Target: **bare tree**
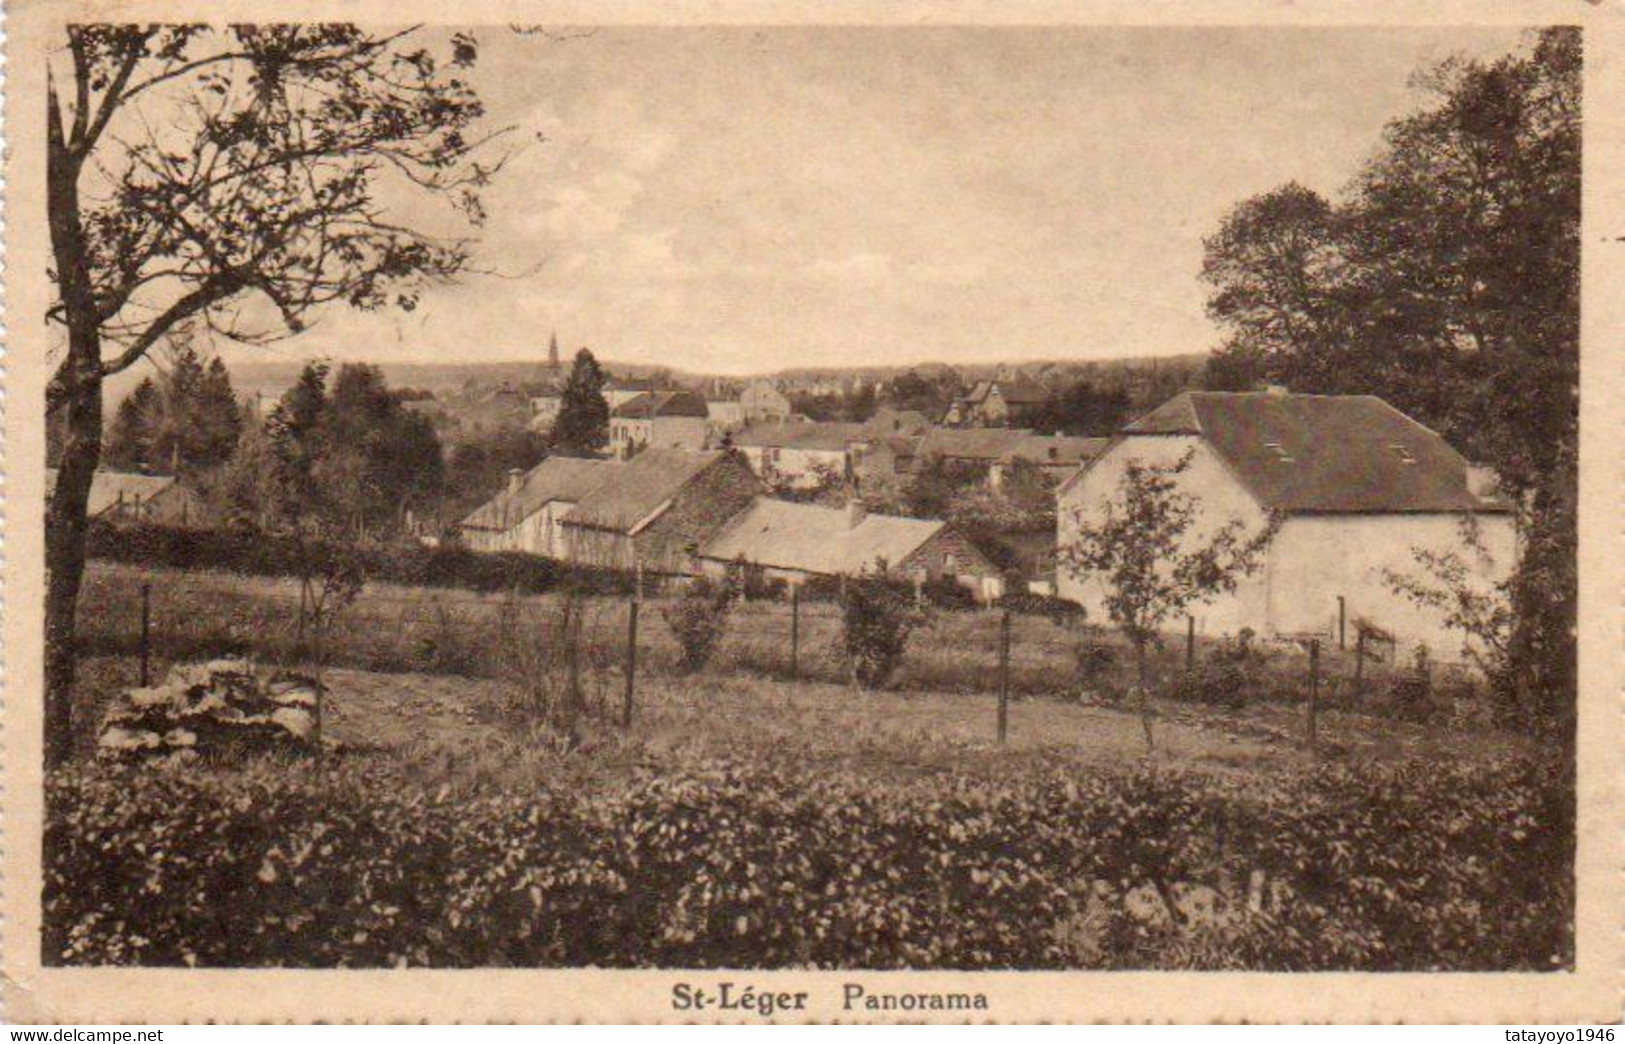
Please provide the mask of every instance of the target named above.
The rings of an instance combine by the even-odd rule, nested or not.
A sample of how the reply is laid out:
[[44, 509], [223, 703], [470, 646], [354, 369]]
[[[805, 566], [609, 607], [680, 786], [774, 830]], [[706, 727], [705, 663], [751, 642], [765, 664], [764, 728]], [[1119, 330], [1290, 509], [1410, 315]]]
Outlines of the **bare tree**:
[[65, 330], [66, 353], [47, 387], [47, 416], [62, 436], [57, 479], [47, 510], [46, 735], [48, 761], [60, 761], [71, 743], [75, 610], [84, 567], [88, 493], [101, 456], [103, 381], [137, 363], [182, 324], [190, 322], [226, 338], [255, 343], [300, 330], [312, 310], [333, 301], [365, 309], [414, 306], [425, 283], [453, 278], [467, 263], [467, 238], [429, 235], [398, 218], [383, 201], [418, 188], [447, 200], [469, 224], [482, 221], [479, 192], [502, 162], [478, 158], [488, 138], [473, 134], [484, 108], [464, 76], [477, 55], [472, 37], [453, 34], [439, 59], [409, 29], [376, 36], [345, 24], [263, 26], [74, 25], [48, 74], [47, 208], [57, 294], [47, 318]]

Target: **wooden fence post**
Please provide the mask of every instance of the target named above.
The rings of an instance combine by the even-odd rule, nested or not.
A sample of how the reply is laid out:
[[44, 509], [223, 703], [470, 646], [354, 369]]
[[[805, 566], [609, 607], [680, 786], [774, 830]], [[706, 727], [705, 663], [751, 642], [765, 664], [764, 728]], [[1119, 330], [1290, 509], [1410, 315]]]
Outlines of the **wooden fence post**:
[[1366, 656], [1366, 632], [1364, 626], [1357, 626], [1356, 661], [1354, 677], [1355, 692], [1363, 695], [1363, 682], [1364, 664]]
[[1005, 608], [1001, 617], [999, 651], [999, 682], [997, 724], [997, 740], [1000, 745], [1006, 744], [1007, 735], [1010, 662], [1011, 614], [1010, 608]]
[[1195, 654], [1195, 620], [1193, 615], [1188, 615], [1187, 620], [1187, 631], [1185, 657], [1185, 667], [1188, 672], [1194, 668]]
[[799, 584], [791, 586], [790, 672], [791, 681], [797, 680], [799, 676], [798, 658], [799, 654]]
[[1318, 696], [1320, 652], [1320, 639], [1311, 639], [1309, 646], [1309, 682], [1307, 728], [1307, 744], [1312, 754], [1317, 751], [1317, 738], [1319, 703]]
[[634, 705], [639, 601], [635, 596], [629, 604], [624, 696], [621, 723], [623, 728], [630, 728]]
[[141, 584], [140, 597], [140, 686], [144, 688], [150, 685], [150, 582]]
[[1338, 645], [1340, 650], [1346, 650], [1346, 597], [1339, 594], [1337, 598], [1338, 604]]

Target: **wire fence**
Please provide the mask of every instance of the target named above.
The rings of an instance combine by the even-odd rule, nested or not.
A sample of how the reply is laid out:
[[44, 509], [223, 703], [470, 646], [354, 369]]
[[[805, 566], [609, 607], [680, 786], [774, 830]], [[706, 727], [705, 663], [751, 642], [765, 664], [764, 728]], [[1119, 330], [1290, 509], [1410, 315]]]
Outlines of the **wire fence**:
[[[246, 656], [267, 664], [335, 666], [390, 673], [423, 673], [524, 682], [521, 660], [541, 647], [559, 647], [554, 620], [565, 596], [495, 594], [370, 584], [347, 606], [318, 612], [299, 581], [208, 573], [183, 573], [101, 564], [88, 573], [79, 632], [85, 655], [135, 658], [148, 679], [164, 664], [221, 656]], [[1115, 636], [1070, 620], [986, 609], [930, 612], [912, 637], [892, 683], [897, 689], [995, 696], [1001, 722], [1009, 699], [1033, 696], [1122, 698], [1137, 691], [1131, 651]], [[742, 602], [731, 611], [709, 669], [794, 681], [852, 684], [838, 604], [786, 599]], [[1263, 653], [1248, 697], [1302, 704], [1311, 724], [1322, 708], [1384, 707], [1383, 697], [1414, 668], [1398, 662], [1394, 644], [1357, 636], [1340, 649], [1334, 637], [1306, 636]], [[582, 595], [569, 598], [581, 677], [592, 687], [601, 714], [615, 699], [611, 689], [625, 689], [621, 701], [630, 703], [632, 673], [669, 676], [681, 673], [681, 647], [662, 617], [672, 599]], [[1194, 628], [1150, 652], [1150, 692], [1178, 690], [1220, 646], [1218, 640], [1196, 636]], [[1099, 653], [1087, 673], [1088, 650], [1103, 648], [1110, 663], [1100, 670]]]

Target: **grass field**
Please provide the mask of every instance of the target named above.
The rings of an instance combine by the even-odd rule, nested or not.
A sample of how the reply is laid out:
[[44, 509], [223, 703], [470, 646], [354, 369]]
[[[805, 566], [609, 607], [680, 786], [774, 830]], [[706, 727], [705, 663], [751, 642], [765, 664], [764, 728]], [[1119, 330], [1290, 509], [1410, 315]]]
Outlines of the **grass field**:
[[[539, 717], [513, 651], [558, 609], [553, 599], [512, 600], [369, 586], [324, 644], [324, 760], [266, 754], [126, 765], [87, 756], [49, 778], [45, 960], [69, 964], [441, 966], [1316, 968], [1565, 968], [1572, 959], [1572, 792], [1535, 739], [1450, 718], [1419, 722], [1384, 713], [1381, 702], [1335, 697], [1319, 716], [1317, 749], [1307, 748], [1300, 661], [1275, 653], [1263, 691], [1235, 710], [1157, 697], [1150, 704], [1151, 751], [1138, 710], [1076, 691], [1073, 631], [1045, 618], [1016, 618], [1007, 742], [997, 743], [997, 614], [939, 612], [914, 636], [893, 688], [869, 693], [847, 684], [832, 606], [804, 605], [799, 677], [789, 678], [786, 606], [753, 602], [734, 611], [721, 650], [700, 674], [683, 675], [658, 602], [644, 603], [632, 725], [620, 727], [626, 604], [607, 599], [585, 605], [582, 713], [570, 743]], [[139, 588], [152, 585], [152, 676], [176, 663], [236, 653], [312, 672], [310, 643], [298, 641], [295, 585], [216, 574], [149, 572], [97, 564], [88, 578], [76, 719], [86, 756], [107, 699], [138, 682]], [[1180, 667], [1178, 647], [1157, 655], [1164, 679]]]

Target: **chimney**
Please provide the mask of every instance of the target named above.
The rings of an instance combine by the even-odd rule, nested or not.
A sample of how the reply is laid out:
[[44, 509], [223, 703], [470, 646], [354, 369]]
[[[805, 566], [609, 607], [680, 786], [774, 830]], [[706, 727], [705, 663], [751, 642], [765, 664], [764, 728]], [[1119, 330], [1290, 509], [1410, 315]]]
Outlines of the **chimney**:
[[1499, 494], [1499, 481], [1493, 469], [1487, 465], [1469, 463], [1466, 468], [1466, 482], [1469, 493], [1483, 500]]
[[508, 475], [507, 492], [513, 494], [518, 492], [522, 484], [525, 472], [521, 469], [517, 468], [508, 469]]
[[846, 507], [848, 529], [855, 528], [863, 522], [868, 514], [861, 497], [854, 495], [848, 499]]

